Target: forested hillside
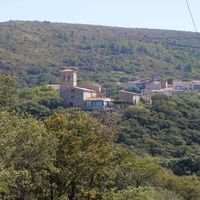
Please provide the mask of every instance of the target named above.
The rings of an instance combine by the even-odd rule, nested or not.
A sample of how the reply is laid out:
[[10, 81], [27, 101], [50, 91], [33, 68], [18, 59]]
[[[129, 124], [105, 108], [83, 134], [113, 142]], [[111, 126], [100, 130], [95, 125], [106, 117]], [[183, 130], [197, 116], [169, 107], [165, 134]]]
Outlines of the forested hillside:
[[0, 23], [0, 69], [7, 73], [17, 73], [18, 81], [19, 86], [30, 86], [41, 85], [45, 83], [56, 83], [58, 79], [58, 72], [65, 66], [74, 66], [79, 68], [79, 76], [80, 80], [93, 80], [106, 84], [114, 84], [119, 81], [123, 81], [133, 79], [138, 76], [143, 77], [156, 73], [168, 78], [172, 77], [191, 78], [200, 79], [200, 42], [195, 33], [163, 30], [137, 29], [118, 28], [110, 27], [82, 25], [64, 24], [59, 23], [39, 22], [10, 21], [5, 23]]
[[[200, 91], [190, 91], [180, 96], [169, 97], [159, 94], [152, 96], [152, 105], [142, 102], [138, 105], [123, 105], [117, 110], [108, 111], [102, 110], [85, 112], [77, 108], [69, 109], [62, 108], [63, 102], [56, 91], [44, 85], [46, 83], [57, 83], [60, 69], [66, 66], [78, 67], [79, 71], [79, 81], [96, 81], [104, 84], [112, 95], [121, 82], [157, 73], [166, 78], [176, 77], [188, 79], [193, 78], [200, 79], [200, 44], [196, 34], [192, 33], [162, 30], [134, 29], [52, 23], [46, 22], [29, 22], [11, 21], [6, 23], [0, 23], [0, 199], [33, 200], [152, 200], [200, 200]], [[17, 76], [6, 75], [11, 73]]]
[[61, 100], [56, 92], [50, 88], [43, 86], [34, 88], [16, 89], [15, 77], [5, 75], [0, 73], [0, 199], [17, 200], [134, 200], [200, 200], [200, 161], [199, 152], [200, 136], [199, 93], [189, 93], [180, 98], [170, 98], [160, 95], [154, 96], [152, 105], [142, 103], [138, 106], [129, 106], [123, 109], [121, 113], [101, 111], [85, 112], [75, 108], [71, 109], [64, 109], [61, 105]]

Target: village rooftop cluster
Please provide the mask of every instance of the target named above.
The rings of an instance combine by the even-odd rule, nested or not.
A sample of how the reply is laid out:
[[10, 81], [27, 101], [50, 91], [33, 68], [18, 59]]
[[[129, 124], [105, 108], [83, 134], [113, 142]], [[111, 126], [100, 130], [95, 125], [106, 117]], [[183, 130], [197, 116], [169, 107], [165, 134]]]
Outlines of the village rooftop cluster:
[[77, 107], [81, 108], [85, 110], [106, 109], [112, 107], [113, 103], [117, 103], [121, 102], [122, 103], [137, 104], [141, 101], [151, 103], [151, 96], [158, 93], [163, 94], [169, 96], [182, 94], [186, 91], [193, 90], [200, 90], [200, 81], [191, 80], [193, 81], [172, 80], [172, 84], [168, 84], [168, 82], [159, 76], [152, 76], [151, 78], [142, 80], [132, 81], [127, 82], [128, 89], [136, 89], [141, 92], [139, 93], [128, 91], [120, 90], [118, 95], [117, 100], [113, 100], [107, 97], [106, 96], [106, 89], [99, 84], [95, 83], [88, 83], [77, 85], [77, 71], [73, 69], [65, 69], [60, 72], [60, 85], [48, 85], [58, 91], [59, 91], [60, 96], [63, 100], [63, 107]]

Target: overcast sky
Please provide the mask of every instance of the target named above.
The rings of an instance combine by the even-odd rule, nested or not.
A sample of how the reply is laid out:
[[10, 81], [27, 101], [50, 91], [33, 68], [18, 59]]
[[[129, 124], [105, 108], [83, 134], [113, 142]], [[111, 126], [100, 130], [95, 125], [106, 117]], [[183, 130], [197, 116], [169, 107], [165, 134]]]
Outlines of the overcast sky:
[[[195, 31], [186, 5], [186, 0], [1, 0], [0, 11], [0, 22], [11, 20], [33, 20], [59, 22], [89, 24], [113, 26], [128, 27], [166, 29], [178, 30]], [[188, 0], [197, 26], [198, 31], [200, 31], [200, 0]]]

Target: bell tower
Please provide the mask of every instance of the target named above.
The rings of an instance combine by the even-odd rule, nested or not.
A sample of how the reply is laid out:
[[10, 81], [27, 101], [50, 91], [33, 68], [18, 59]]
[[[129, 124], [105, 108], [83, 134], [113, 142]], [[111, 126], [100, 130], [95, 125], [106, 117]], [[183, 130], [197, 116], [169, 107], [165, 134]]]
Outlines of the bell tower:
[[60, 73], [60, 86], [61, 91], [66, 88], [73, 88], [77, 86], [77, 71], [72, 69], [64, 69], [66, 70], [62, 70]]

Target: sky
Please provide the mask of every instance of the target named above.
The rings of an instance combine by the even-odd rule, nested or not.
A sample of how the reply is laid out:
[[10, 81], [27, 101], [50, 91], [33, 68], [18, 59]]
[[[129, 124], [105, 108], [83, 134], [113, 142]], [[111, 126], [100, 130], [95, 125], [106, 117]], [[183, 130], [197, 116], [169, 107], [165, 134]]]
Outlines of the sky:
[[[86, 24], [101, 25], [122, 27], [143, 28], [166, 29], [175, 30], [194, 31], [194, 27], [191, 20], [187, 7], [186, 0], [1, 0], [0, 9], [0, 22], [9, 21], [9, 20], [44, 21], [56, 22]], [[200, 0], [188, 0], [195, 20], [198, 31], [200, 31]]]

